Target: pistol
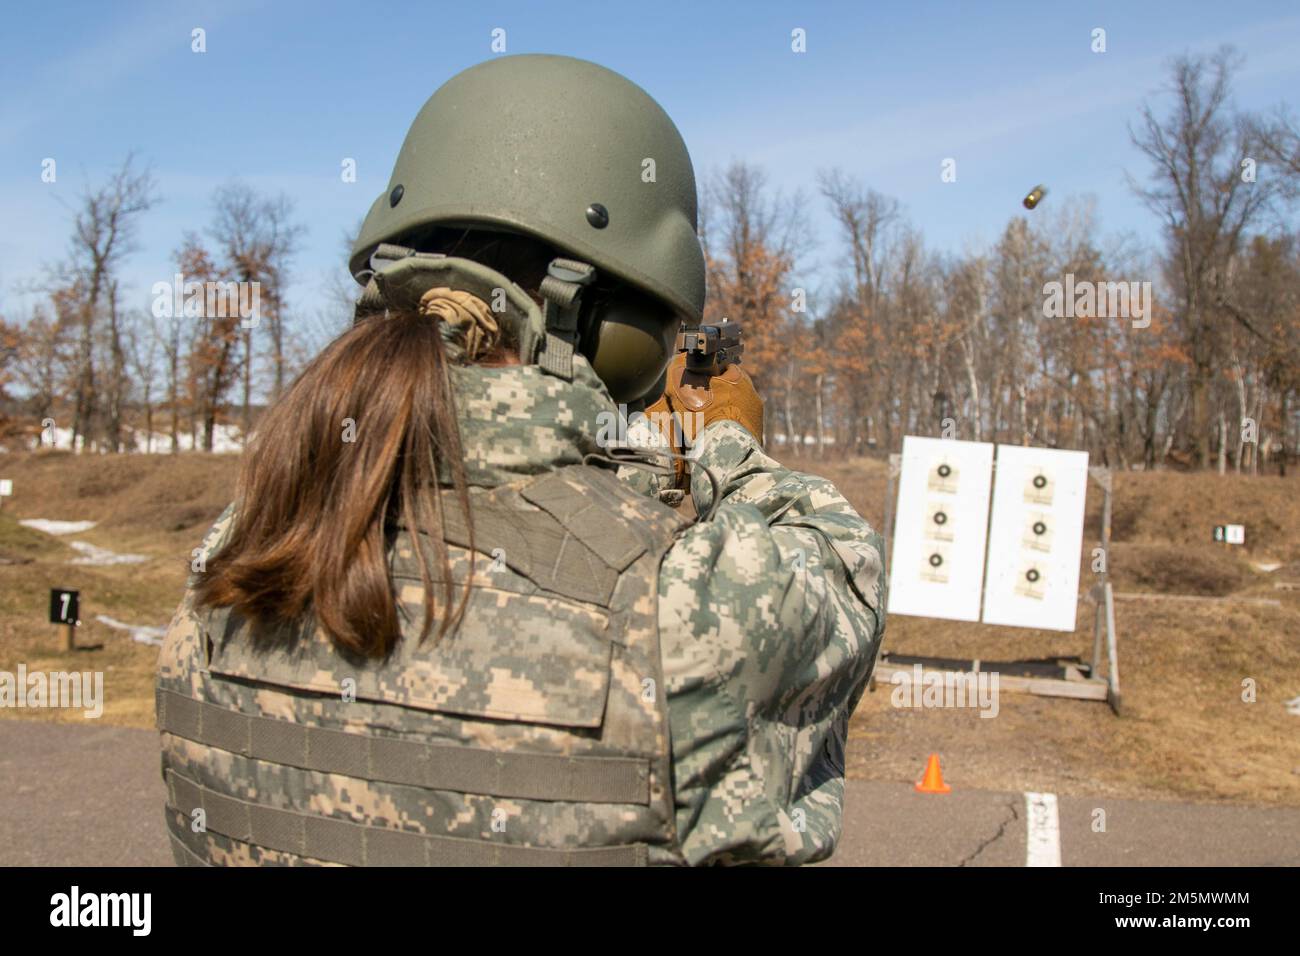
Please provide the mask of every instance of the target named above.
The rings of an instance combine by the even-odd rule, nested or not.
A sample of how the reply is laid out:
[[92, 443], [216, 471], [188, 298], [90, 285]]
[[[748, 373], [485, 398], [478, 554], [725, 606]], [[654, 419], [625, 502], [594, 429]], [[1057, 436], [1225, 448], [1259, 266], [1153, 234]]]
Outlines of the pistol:
[[702, 325], [679, 332], [676, 339], [676, 351], [686, 353], [686, 370], [711, 375], [718, 375], [730, 365], [740, 363], [744, 349], [741, 323], [724, 320], [718, 324]]

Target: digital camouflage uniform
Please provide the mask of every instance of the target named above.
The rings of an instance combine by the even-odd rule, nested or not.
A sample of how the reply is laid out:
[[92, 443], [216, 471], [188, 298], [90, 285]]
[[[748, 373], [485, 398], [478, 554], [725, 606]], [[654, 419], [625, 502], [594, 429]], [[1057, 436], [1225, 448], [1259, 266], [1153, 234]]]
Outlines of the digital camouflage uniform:
[[[253, 652], [245, 624], [227, 611], [196, 611], [187, 595], [173, 621], [161, 652], [158, 685], [169, 822], [177, 862], [230, 864], [359, 863], [562, 864], [803, 863], [827, 858], [840, 835], [846, 726], [866, 684], [883, 628], [882, 541], [827, 480], [781, 468], [736, 422], [715, 422], [700, 437], [691, 493], [701, 515], [710, 505], [709, 468], [721, 482], [723, 500], [711, 520], [693, 523], [660, 502], [640, 472], [577, 467], [600, 447], [617, 411], [590, 367], [579, 357], [570, 383], [530, 366], [453, 369], [468, 479], [473, 488], [477, 591], [459, 630], [417, 643], [423, 601], [408, 528], [396, 536], [390, 561], [409, 630], [387, 663], [347, 660], [307, 624], [302, 652]], [[462, 582], [470, 564], [462, 522], [449, 510], [453, 581]], [[205, 554], [217, 552], [234, 513], [229, 508], [204, 541]]]

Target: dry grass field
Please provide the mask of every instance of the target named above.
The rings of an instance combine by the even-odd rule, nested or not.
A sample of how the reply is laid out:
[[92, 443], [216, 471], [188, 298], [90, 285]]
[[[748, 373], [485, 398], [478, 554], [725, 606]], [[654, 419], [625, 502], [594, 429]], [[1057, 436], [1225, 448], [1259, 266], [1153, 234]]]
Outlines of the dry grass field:
[[[1101, 703], [1002, 693], [998, 717], [984, 720], [972, 709], [895, 709], [888, 684], [865, 696], [852, 724], [849, 773], [857, 778], [915, 780], [928, 753], [940, 752], [948, 781], [956, 788], [1048, 790], [1068, 794], [1300, 805], [1300, 717], [1287, 712], [1284, 702], [1300, 695], [1300, 591], [1278, 589], [1276, 583], [1300, 581], [1300, 480], [1171, 473], [1128, 473], [1116, 476], [1112, 577], [1116, 591], [1212, 598], [1264, 598], [1279, 606], [1220, 601], [1121, 599], [1116, 606], [1124, 712], [1118, 719]], [[15, 494], [0, 511], [0, 670], [97, 670], [105, 672], [105, 722], [146, 727], [153, 723], [152, 676], [158, 650], [96, 620], [101, 614], [132, 625], [165, 625], [178, 602], [191, 550], [232, 494], [239, 461], [234, 456], [82, 456], [54, 453], [0, 455], [0, 477], [14, 479]], [[1083, 600], [1074, 634], [893, 617], [888, 622], [885, 645], [890, 652], [962, 658], [1017, 659], [1091, 655], [1091, 604]], [[831, 477], [866, 518], [881, 525], [886, 467], [876, 459], [843, 462], [791, 462]], [[79, 649], [67, 654], [58, 628], [45, 622], [50, 586], [81, 590]], [[69, 539], [147, 557], [141, 564], [100, 566], [74, 565]], [[22, 527], [17, 518], [97, 521], [90, 531], [57, 538]], [[1211, 526], [1227, 522], [1246, 524], [1249, 545], [1229, 551], [1210, 543]], [[81, 711], [6, 710], [4, 718], [81, 721]], [[1100, 495], [1090, 490], [1086, 541], [1098, 534]], [[1250, 677], [1258, 689], [1255, 703], [1242, 702], [1242, 681]], [[1272, 572], [1260, 571], [1257, 563], [1282, 565]]]
[[[0, 670], [14, 671], [21, 660], [30, 671], [73, 670], [105, 672], [105, 722], [145, 727], [153, 725], [153, 674], [158, 648], [133, 641], [128, 633], [97, 621], [100, 614], [130, 625], [165, 626], [178, 603], [188, 571], [189, 554], [232, 495], [239, 460], [232, 456], [75, 456], [66, 452], [0, 455], [0, 473], [14, 481], [15, 493], [0, 512]], [[48, 591], [53, 586], [81, 591], [79, 651], [65, 653], [61, 627], [47, 623]], [[145, 555], [144, 563], [98, 566], [71, 564], [79, 556], [67, 543], [80, 540], [115, 552]], [[19, 518], [97, 521], [94, 529], [56, 538], [18, 525]], [[5, 717], [81, 721], [81, 710], [1, 711]]]

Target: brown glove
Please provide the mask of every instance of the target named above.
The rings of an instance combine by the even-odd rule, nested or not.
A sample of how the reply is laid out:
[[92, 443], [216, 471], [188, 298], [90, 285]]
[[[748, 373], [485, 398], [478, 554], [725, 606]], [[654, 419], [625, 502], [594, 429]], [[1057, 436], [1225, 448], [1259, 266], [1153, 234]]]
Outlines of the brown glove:
[[[762, 442], [764, 423], [764, 405], [747, 373], [737, 364], [731, 364], [720, 374], [715, 376], [686, 370], [686, 355], [678, 352], [668, 367], [666, 388], [662, 397], [646, 409], [646, 413], [661, 429], [676, 452], [684, 452], [682, 438], [688, 446], [713, 422], [726, 419], [736, 421], [748, 430], [758, 442]], [[679, 459], [675, 461], [679, 487], [684, 487], [686, 464]], [[679, 427], [671, 427], [674, 420]]]

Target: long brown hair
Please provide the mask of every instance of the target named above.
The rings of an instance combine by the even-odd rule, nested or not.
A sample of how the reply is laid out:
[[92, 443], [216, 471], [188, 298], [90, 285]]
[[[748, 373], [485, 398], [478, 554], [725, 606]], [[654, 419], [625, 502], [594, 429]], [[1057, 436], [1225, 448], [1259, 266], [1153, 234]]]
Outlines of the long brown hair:
[[[423, 585], [424, 619], [419, 638], [427, 637], [436, 619], [439, 638], [460, 620], [469, 597], [469, 579], [457, 599], [451, 579], [448, 549], [443, 537], [441, 481], [448, 484], [474, 536], [448, 355], [438, 323], [417, 313], [391, 310], [361, 319], [317, 356], [263, 417], [242, 466], [233, 531], [195, 586], [198, 606], [231, 607], [263, 625], [294, 623], [310, 611], [338, 648], [373, 657], [386, 655], [400, 638], [402, 628], [386, 557], [395, 522], [411, 530]], [[553, 251], [533, 238], [455, 231], [422, 245], [483, 262], [514, 278], [534, 296]], [[441, 570], [439, 600], [435, 598], [429, 558], [419, 539], [425, 540]], [[505, 357], [500, 351], [484, 362], [495, 365]]]

